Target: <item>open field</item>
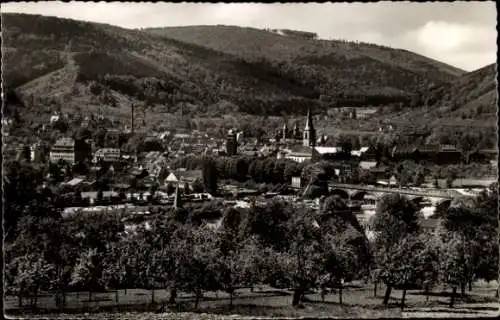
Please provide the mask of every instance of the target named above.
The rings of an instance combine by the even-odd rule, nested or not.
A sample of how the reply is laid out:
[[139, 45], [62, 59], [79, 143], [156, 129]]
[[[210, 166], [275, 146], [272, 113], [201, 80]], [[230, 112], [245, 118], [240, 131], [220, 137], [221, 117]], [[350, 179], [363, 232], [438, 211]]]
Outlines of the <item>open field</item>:
[[[92, 302], [89, 302], [87, 292], [68, 294], [66, 300], [67, 307], [56, 314], [54, 297], [50, 295], [38, 297], [38, 310], [34, 311], [28, 307], [21, 309], [17, 308], [17, 297], [7, 296], [5, 300], [6, 314], [14, 316], [21, 313], [38, 313], [51, 318], [83, 315], [87, 318], [93, 313], [93, 318], [121, 318], [168, 319], [220, 319], [239, 318], [247, 316], [258, 317], [324, 317], [333, 318], [352, 317], [356, 318], [393, 317], [489, 317], [498, 315], [498, 299], [494, 298], [497, 282], [489, 283], [476, 283], [471, 292], [467, 291], [466, 298], [457, 298], [454, 308], [448, 308], [449, 294], [437, 289], [429, 295], [429, 300], [420, 290], [408, 290], [405, 311], [401, 312], [400, 308], [401, 290], [393, 290], [389, 306], [382, 306], [382, 298], [385, 288], [381, 285], [377, 290], [377, 297], [374, 297], [373, 285], [348, 285], [343, 291], [342, 297], [343, 303], [339, 303], [339, 292], [327, 294], [323, 303], [319, 293], [309, 293], [300, 307], [294, 309], [291, 305], [292, 295], [290, 291], [275, 289], [267, 287], [257, 288], [252, 292], [248, 289], [241, 289], [235, 294], [231, 308], [228, 294], [221, 292], [206, 292], [196, 311], [193, 306], [194, 296], [187, 294], [179, 294], [176, 306], [171, 306], [165, 305], [170, 292], [166, 290], [155, 290], [155, 305], [151, 305], [151, 291], [138, 289], [119, 290], [118, 299], [119, 303], [116, 302], [116, 292], [92, 293]], [[205, 317], [201, 313], [211, 313]], [[26, 306], [29, 301], [25, 299]], [[163, 304], [165, 309], [160, 309]]]

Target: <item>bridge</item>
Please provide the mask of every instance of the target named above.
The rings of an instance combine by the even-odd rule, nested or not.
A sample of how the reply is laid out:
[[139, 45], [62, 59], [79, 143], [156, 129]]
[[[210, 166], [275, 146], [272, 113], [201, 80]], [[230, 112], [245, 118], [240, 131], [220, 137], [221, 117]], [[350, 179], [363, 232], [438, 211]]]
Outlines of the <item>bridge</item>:
[[431, 198], [438, 198], [451, 200], [460, 195], [456, 192], [446, 191], [438, 191], [430, 190], [422, 191], [410, 189], [377, 187], [373, 186], [359, 185], [336, 183], [329, 183], [329, 188], [332, 192], [337, 193], [344, 198], [362, 198], [367, 192], [378, 193], [394, 193], [407, 195], [411, 196]]

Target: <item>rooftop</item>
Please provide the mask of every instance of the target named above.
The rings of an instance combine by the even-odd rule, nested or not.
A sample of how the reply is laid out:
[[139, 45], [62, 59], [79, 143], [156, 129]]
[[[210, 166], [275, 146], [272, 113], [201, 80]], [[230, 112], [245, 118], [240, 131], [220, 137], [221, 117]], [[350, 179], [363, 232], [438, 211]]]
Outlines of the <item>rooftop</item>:
[[340, 147], [315, 147], [315, 151], [316, 151], [320, 154], [334, 154], [342, 151]]

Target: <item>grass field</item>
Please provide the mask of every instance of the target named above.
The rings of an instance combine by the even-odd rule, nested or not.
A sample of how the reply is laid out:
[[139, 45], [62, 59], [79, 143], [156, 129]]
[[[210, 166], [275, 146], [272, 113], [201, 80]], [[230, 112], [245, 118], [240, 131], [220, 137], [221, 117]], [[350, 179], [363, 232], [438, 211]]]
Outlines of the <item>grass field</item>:
[[[194, 306], [194, 296], [183, 293], [179, 294], [176, 306], [165, 305], [169, 295], [168, 290], [155, 290], [155, 305], [151, 304], [151, 291], [138, 289], [119, 290], [118, 303], [116, 303], [116, 291], [93, 293], [91, 303], [86, 292], [67, 294], [65, 310], [55, 310], [55, 298], [51, 295], [38, 297], [37, 310], [28, 307], [29, 299], [24, 300], [25, 307], [19, 310], [17, 297], [9, 296], [4, 299], [6, 314], [13, 316], [24, 314], [39, 314], [45, 317], [77, 317], [82, 316], [96, 318], [128, 318], [127, 313], [131, 318], [166, 319], [184, 319], [199, 318], [222, 319], [247, 316], [256, 317], [286, 317], [339, 318], [348, 317], [352, 318], [435, 317], [489, 317], [498, 315], [498, 299], [494, 298], [497, 282], [488, 283], [476, 283], [465, 298], [457, 298], [454, 308], [448, 308], [449, 295], [441, 290], [434, 290], [427, 301], [426, 296], [419, 290], [408, 290], [405, 310], [401, 313], [400, 302], [402, 291], [394, 289], [388, 306], [381, 305], [385, 288], [381, 285], [377, 290], [377, 297], [374, 297], [373, 285], [349, 285], [343, 291], [343, 304], [339, 303], [339, 292], [327, 294], [323, 303], [319, 293], [310, 293], [305, 296], [305, 301], [298, 307], [291, 307], [292, 293], [286, 290], [280, 290], [267, 287], [257, 288], [252, 292], [248, 289], [238, 289], [231, 307], [228, 294], [221, 292], [205, 292], [204, 297], [195, 311]], [[212, 315], [202, 316], [204, 312]]]

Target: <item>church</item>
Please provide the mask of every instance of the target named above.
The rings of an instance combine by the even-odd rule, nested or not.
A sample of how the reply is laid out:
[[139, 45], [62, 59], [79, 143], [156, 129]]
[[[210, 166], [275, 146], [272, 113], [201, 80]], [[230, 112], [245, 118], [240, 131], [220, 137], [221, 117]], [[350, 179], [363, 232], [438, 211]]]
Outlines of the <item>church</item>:
[[288, 130], [287, 123], [284, 124], [282, 132], [282, 142], [288, 146], [278, 152], [277, 157], [279, 159], [284, 158], [293, 160], [300, 163], [306, 161], [313, 160], [314, 149], [316, 145], [316, 131], [314, 127], [311, 109], [309, 108], [304, 129], [302, 133], [302, 144], [297, 144], [300, 140], [300, 134], [297, 123], [295, 125], [291, 133]]

